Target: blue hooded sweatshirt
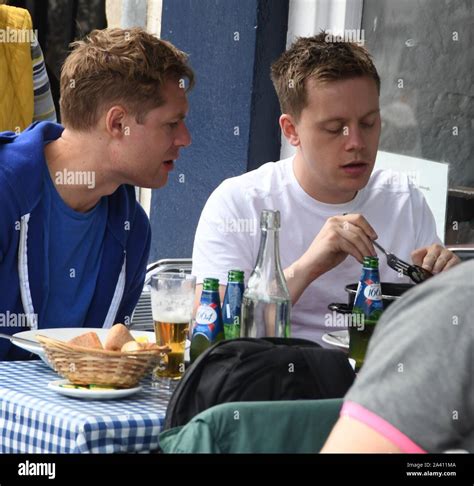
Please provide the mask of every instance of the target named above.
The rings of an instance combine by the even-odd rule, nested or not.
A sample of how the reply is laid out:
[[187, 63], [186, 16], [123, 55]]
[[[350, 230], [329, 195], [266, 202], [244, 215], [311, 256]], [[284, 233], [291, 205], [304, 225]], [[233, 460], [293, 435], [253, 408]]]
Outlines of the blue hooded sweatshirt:
[[[11, 335], [17, 332], [45, 327], [44, 318], [49, 292], [49, 270], [47, 238], [50, 221], [43, 202], [44, 144], [59, 138], [63, 130], [61, 125], [48, 122], [41, 122], [32, 125], [19, 135], [11, 132], [0, 133], [0, 331]], [[102, 258], [94, 295], [84, 322], [84, 327], [108, 328], [119, 322], [130, 322], [131, 316], [142, 291], [149, 254], [151, 234], [149, 221], [145, 213], [136, 200], [134, 186], [122, 185], [108, 199], [108, 218], [104, 238]], [[0, 339], [0, 360], [31, 359], [30, 353], [12, 345], [7, 339]], [[26, 322], [29, 327], [20, 327]]]

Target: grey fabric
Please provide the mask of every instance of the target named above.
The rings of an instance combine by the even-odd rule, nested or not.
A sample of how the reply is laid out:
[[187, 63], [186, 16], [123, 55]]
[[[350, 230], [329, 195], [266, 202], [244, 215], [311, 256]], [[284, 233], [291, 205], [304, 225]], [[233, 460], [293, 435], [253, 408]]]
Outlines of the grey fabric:
[[474, 453], [474, 319], [473, 315], [474, 293], [474, 261], [468, 261], [435, 277], [429, 281], [418, 286], [390, 307], [379, 322], [370, 343], [365, 363], [354, 384], [345, 397], [345, 401], [355, 402], [384, 419], [428, 452], [440, 452], [460, 448]]
[[47, 121], [56, 122], [57, 120], [54, 102], [52, 97], [49, 80], [42, 51], [36, 36], [31, 45], [31, 53], [33, 69], [34, 106], [33, 122], [40, 121]]

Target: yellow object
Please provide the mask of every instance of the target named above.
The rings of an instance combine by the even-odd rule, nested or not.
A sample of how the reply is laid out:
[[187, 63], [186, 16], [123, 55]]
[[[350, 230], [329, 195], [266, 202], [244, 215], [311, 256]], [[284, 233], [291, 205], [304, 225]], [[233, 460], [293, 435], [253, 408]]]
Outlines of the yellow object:
[[34, 110], [33, 72], [31, 54], [32, 20], [27, 10], [5, 5], [0, 5], [0, 132], [8, 130], [18, 132], [23, 130], [32, 123]]
[[139, 343], [148, 343], [149, 341], [148, 337], [146, 336], [138, 336], [140, 337], [136, 337], [135, 340]]
[[108, 386], [103, 386], [91, 384], [92, 385], [84, 385], [64, 384], [59, 385], [63, 388], [73, 389], [92, 390], [116, 390], [116, 388]]
[[90, 386], [89, 384], [89, 389], [102, 390], [115, 390], [116, 388], [108, 386], [104, 386], [91, 384]]

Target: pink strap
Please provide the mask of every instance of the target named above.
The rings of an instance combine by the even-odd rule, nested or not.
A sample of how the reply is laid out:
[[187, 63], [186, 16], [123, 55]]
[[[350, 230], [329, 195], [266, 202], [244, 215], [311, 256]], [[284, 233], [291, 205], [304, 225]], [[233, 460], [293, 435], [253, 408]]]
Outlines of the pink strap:
[[340, 413], [341, 416], [348, 416], [365, 424], [383, 436], [398, 447], [402, 453], [426, 453], [426, 451], [421, 448], [409, 438], [392, 425], [382, 418], [358, 404], [350, 401], [345, 401]]

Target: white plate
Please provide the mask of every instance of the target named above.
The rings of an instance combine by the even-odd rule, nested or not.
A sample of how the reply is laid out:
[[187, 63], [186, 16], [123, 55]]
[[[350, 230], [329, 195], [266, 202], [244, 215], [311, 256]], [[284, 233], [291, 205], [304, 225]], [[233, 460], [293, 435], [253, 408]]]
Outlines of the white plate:
[[[51, 338], [63, 341], [67, 341], [79, 335], [89, 332], [96, 332], [103, 344], [109, 329], [99, 328], [52, 328], [48, 329], [41, 329], [33, 331], [25, 331], [17, 333], [14, 336], [35, 341], [38, 343], [30, 345], [30, 344], [15, 342], [16, 345], [30, 352], [38, 355], [43, 361], [49, 365], [43, 349], [36, 338], [36, 334], [40, 334]], [[154, 331], [136, 331], [132, 330], [131, 333], [134, 338], [142, 336], [146, 336], [149, 342], [153, 343], [156, 342]], [[189, 361], [189, 349], [190, 343], [188, 340], [186, 344], [185, 360]]]
[[349, 349], [349, 334], [347, 330], [343, 330], [339, 331], [336, 331], [322, 335], [322, 341], [328, 344], [345, 349]]
[[56, 380], [48, 383], [48, 388], [56, 392], [65, 396], [90, 400], [106, 400], [122, 398], [136, 393], [141, 390], [141, 386], [125, 389], [103, 390], [94, 389], [90, 390], [86, 389], [65, 388], [60, 385], [70, 384], [69, 380]]

